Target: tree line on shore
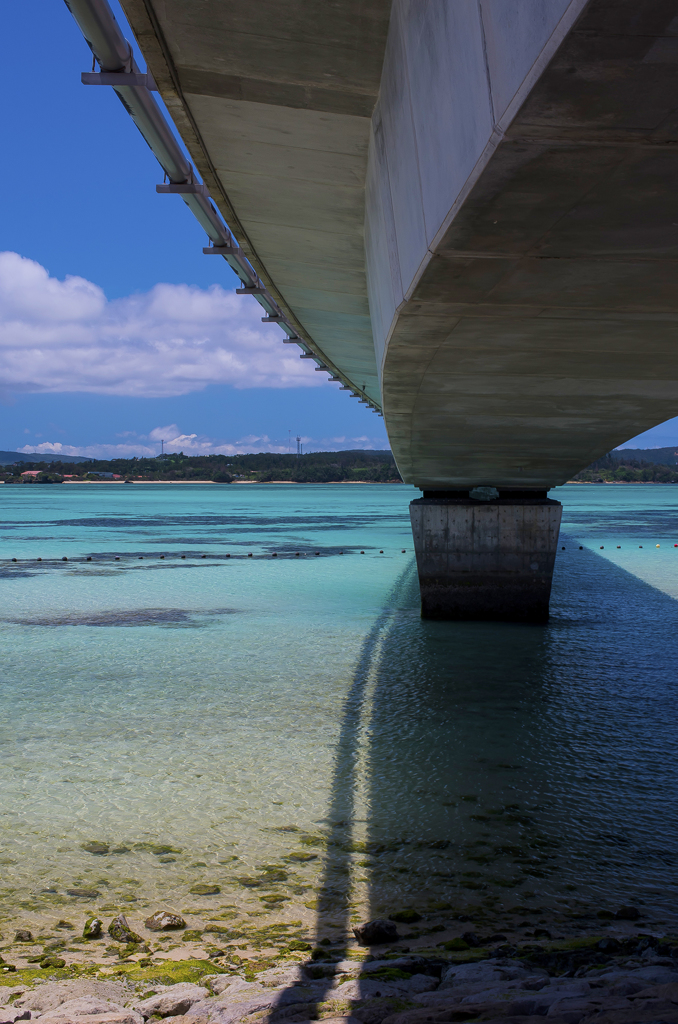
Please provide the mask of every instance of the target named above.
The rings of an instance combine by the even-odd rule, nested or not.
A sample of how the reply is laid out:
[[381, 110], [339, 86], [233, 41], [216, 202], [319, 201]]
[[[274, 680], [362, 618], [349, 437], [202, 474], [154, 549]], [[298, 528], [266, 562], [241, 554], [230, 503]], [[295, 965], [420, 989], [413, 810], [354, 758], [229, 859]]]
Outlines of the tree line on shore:
[[595, 461], [588, 467], [575, 475], [572, 479], [576, 481], [587, 482], [627, 482], [678, 483], [678, 466], [623, 457], [621, 451], [613, 454], [609, 454]]
[[[320, 452], [301, 455], [266, 453], [227, 456], [223, 455], [188, 456], [183, 453], [170, 453], [152, 458], [93, 460], [80, 463], [52, 461], [48, 462], [22, 462], [2, 467], [0, 478], [6, 483], [60, 483], [66, 478], [73, 480], [101, 480], [103, 474], [122, 480], [137, 481], [174, 481], [207, 480], [219, 483], [230, 483], [236, 480], [248, 480], [260, 482], [281, 481], [300, 483], [324, 483], [345, 481], [383, 483], [402, 482], [391, 451], [348, 450], [336, 452]], [[33, 476], [21, 475], [31, 471], [38, 473]]]

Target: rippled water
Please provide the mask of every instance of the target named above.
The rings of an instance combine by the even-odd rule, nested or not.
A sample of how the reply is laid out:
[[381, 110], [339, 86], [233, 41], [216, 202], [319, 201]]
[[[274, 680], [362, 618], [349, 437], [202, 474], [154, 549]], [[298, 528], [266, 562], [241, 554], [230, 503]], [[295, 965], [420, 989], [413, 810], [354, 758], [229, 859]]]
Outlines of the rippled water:
[[[93, 908], [166, 906], [314, 919], [319, 912], [336, 921], [411, 905], [573, 900], [604, 905], [636, 900], [661, 906], [676, 900], [677, 683], [678, 489], [668, 486], [568, 486], [554, 493], [565, 505], [549, 625], [423, 622], [420, 617], [407, 505], [417, 492], [406, 486], [75, 486], [2, 488], [1, 607], [0, 911], [6, 916], [47, 913], [78, 900]], [[110, 847], [106, 856], [81, 849], [92, 840]], [[189, 892], [197, 885], [221, 889], [212, 896]], [[67, 895], [73, 887], [96, 892], [91, 898]]]

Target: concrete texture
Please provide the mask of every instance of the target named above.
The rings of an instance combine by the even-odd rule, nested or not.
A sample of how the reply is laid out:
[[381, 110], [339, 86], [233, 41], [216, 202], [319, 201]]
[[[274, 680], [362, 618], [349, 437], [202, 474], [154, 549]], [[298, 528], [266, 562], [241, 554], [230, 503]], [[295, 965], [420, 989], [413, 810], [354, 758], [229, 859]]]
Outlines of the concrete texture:
[[479, 485], [543, 489], [562, 483], [593, 459], [678, 411], [678, 0], [285, 0], [261, 0], [254, 10], [246, 0], [123, 0], [124, 7], [170, 111], [218, 205], [260, 273], [310, 346], [382, 407], [394, 455], [405, 480], [423, 488], [467, 488]]
[[397, 0], [393, 8], [379, 102], [375, 110], [368, 176], [366, 233], [370, 305], [382, 383], [385, 421], [398, 467], [406, 480], [425, 489], [482, 486], [547, 488], [561, 483], [601, 454], [678, 412], [678, 100], [678, 3], [674, 0], [456, 0]]
[[364, 196], [371, 118], [380, 84], [391, 0], [285, 0], [260, 0], [254, 7], [246, 0], [122, 0], [124, 8], [167, 105], [215, 201], [260, 274], [310, 346], [377, 403], [381, 401], [367, 296], [364, 242]]
[[560, 503], [544, 498], [501, 497], [490, 501], [476, 501], [468, 497], [422, 498], [411, 502], [410, 510], [424, 618], [532, 622], [543, 622], [548, 620], [550, 591], [562, 509]]

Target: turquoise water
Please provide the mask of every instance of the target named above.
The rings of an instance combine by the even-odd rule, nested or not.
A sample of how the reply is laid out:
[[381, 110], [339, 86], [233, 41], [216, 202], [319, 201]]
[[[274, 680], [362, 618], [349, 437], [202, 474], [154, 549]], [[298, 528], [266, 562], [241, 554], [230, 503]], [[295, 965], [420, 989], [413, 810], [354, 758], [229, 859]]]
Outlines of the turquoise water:
[[[161, 905], [191, 911], [223, 909], [313, 924], [319, 913], [335, 921], [410, 905], [528, 900], [603, 905], [640, 900], [660, 907], [676, 902], [677, 703], [678, 489], [668, 486], [568, 486], [553, 493], [565, 506], [548, 626], [421, 621], [407, 506], [416, 491], [399, 485], [133, 485], [1, 487], [2, 701], [0, 780], [0, 913], [34, 920], [77, 901], [68, 888], [93, 890], [78, 903], [92, 909], [129, 907], [134, 914]], [[109, 855], [93, 855], [80, 847], [91, 840], [109, 845]], [[220, 888], [211, 897], [189, 892], [197, 883]], [[264, 866], [284, 868], [272, 881]]]

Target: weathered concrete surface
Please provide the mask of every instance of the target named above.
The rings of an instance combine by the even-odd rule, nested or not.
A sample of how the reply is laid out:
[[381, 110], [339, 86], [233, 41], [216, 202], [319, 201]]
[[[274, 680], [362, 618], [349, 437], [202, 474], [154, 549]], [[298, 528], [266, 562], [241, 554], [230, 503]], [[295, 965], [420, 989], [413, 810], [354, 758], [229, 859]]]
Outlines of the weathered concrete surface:
[[426, 489], [477, 485], [546, 488], [560, 483], [612, 447], [678, 412], [678, 4], [673, 0], [494, 0], [397, 0], [393, 9], [379, 102], [374, 114], [367, 196], [367, 243], [370, 304], [382, 378], [384, 413], [394, 454], [405, 479]]
[[381, 402], [367, 298], [364, 244], [364, 196], [370, 121], [379, 89], [391, 0], [260, 0], [254, 5], [248, 0], [122, 0], [124, 8], [169, 109], [213, 197], [261, 275], [296, 324], [301, 336], [377, 403]]
[[311, 346], [382, 407], [392, 447], [404, 479], [425, 489], [489, 486], [543, 489], [558, 484], [610, 448], [678, 413], [678, 0], [302, 0], [122, 0], [169, 110], [217, 202], [261, 274]]
[[421, 498], [409, 504], [420, 585], [423, 617], [432, 619], [499, 620], [525, 622], [545, 622], [548, 618], [551, 586], [562, 508], [560, 503], [543, 497], [518, 498], [511, 496], [488, 501], [476, 501], [467, 497]]

